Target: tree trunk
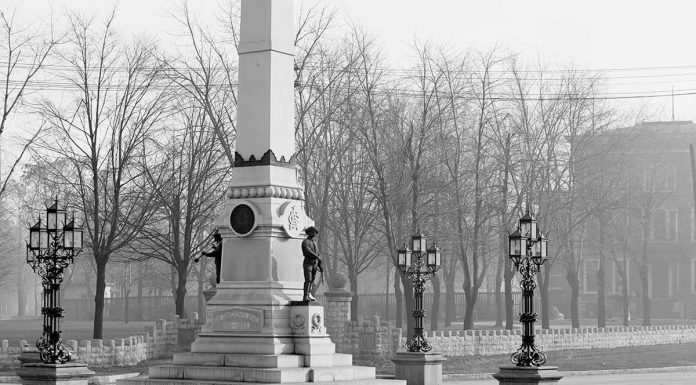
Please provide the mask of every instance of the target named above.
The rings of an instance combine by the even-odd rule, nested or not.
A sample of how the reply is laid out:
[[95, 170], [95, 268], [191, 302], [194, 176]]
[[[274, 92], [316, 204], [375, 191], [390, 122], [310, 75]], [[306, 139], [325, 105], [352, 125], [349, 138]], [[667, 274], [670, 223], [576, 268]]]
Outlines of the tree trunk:
[[474, 316], [474, 310], [477, 299], [478, 293], [478, 289], [473, 288], [469, 291], [465, 291], [465, 310], [463, 328], [465, 330], [470, 330], [474, 328], [475, 317]]
[[440, 311], [439, 313], [441, 294], [441, 285], [439, 277], [437, 275], [433, 275], [432, 279], [433, 289], [433, 298], [431, 316], [431, 331], [439, 330], [439, 319]]
[[629, 312], [630, 300], [628, 289], [628, 280], [627, 278], [629, 273], [627, 269], [627, 265], [624, 261], [624, 273], [622, 285], [623, 288], [622, 293], [623, 317], [623, 326], [629, 326], [630, 316]]
[[391, 257], [390, 259], [388, 255], [386, 266], [386, 271], [385, 275], [386, 279], [385, 296], [385, 321], [389, 321], [390, 317], [389, 302], [389, 297], [390, 273], [390, 269]]
[[17, 305], [18, 307], [17, 312], [18, 316], [24, 316], [26, 311], [26, 300], [25, 283], [23, 277], [23, 263], [18, 263], [17, 284]]
[[512, 290], [512, 281], [514, 277], [515, 271], [512, 267], [512, 263], [509, 258], [505, 258], [504, 282], [505, 294], [505, 305], [506, 327], [507, 330], [512, 330], [514, 325], [514, 300]]
[[96, 283], [95, 302], [95, 310], [93, 324], [93, 339], [102, 339], [103, 333], [103, 327], [104, 307], [105, 301], [104, 296], [105, 294], [106, 280], [105, 276], [107, 263], [108, 259], [104, 257], [99, 257], [95, 256], [95, 259], [97, 271]]
[[453, 278], [445, 279], [445, 286], [446, 290], [445, 299], [446, 304], [445, 313], [445, 326], [451, 326], [452, 321], [456, 318], [456, 306], [455, 287], [455, 283]]
[[598, 284], [597, 293], [598, 296], [597, 301], [597, 327], [601, 328], [606, 327], [606, 302], [605, 279], [605, 263], [604, 259], [600, 255], [599, 268], [597, 274], [597, 280]]
[[547, 263], [546, 266], [543, 270], [543, 279], [538, 280], [539, 284], [540, 299], [541, 309], [541, 324], [543, 329], [550, 329], [550, 300], [549, 295], [550, 273], [550, 267]]
[[642, 299], [643, 307], [643, 319], [642, 326], [651, 326], [651, 303], [649, 290], [648, 269], [648, 265], [644, 262], [640, 267]]
[[403, 329], [403, 317], [404, 309], [403, 296], [403, 292], [401, 288], [401, 279], [399, 269], [395, 269], [395, 273], [394, 286], [396, 314], [395, 315], [395, 327]]
[[124, 323], [126, 323], [126, 325], [129, 321], [129, 297], [128, 293], [126, 293], [124, 301]]
[[571, 320], [572, 328], [580, 328], [579, 313], [579, 304], [580, 286], [578, 278], [577, 273], [574, 268], [570, 268], [567, 272], [567, 280], [571, 289], [570, 309], [571, 315]]
[[206, 313], [206, 307], [205, 298], [203, 292], [205, 287], [207, 266], [207, 258], [204, 258], [200, 263], [197, 278], [198, 283], [197, 288], [197, 297], [198, 307], [199, 316], [202, 321], [205, 321]]
[[605, 229], [607, 226], [603, 213], [599, 219], [599, 268], [597, 272], [597, 282], [598, 286], [597, 293], [598, 297], [597, 302], [598, 309], [597, 310], [597, 326], [601, 328], [606, 327], [606, 283], [605, 279], [606, 273], [606, 254], [605, 252], [606, 248]]
[[138, 278], [137, 295], [137, 311], [135, 316], [135, 320], [140, 321], [144, 320], [143, 299], [143, 272], [141, 271]]
[[639, 272], [641, 280], [641, 285], [643, 308], [643, 319], [642, 326], [651, 326], [651, 304], [649, 286], [648, 242], [650, 238], [650, 231], [651, 217], [650, 210], [644, 208], [644, 212], [642, 222], [642, 232], [643, 236], [641, 253], [642, 255], [642, 260], [639, 268]]
[[359, 311], [359, 306], [358, 283], [358, 278], [356, 274], [352, 274], [349, 268], [349, 279], [351, 287], [351, 291], [353, 292], [353, 296], [351, 300], [351, 321], [358, 321]]
[[507, 250], [507, 244], [506, 235], [501, 226], [501, 230], [499, 236], [499, 253], [495, 279], [495, 287], [494, 291], [495, 295], [496, 313], [496, 318], [495, 327], [503, 327], [503, 318], [505, 311], [505, 304], [502, 291], [501, 291], [503, 284], [503, 276], [505, 265], [505, 260], [507, 259], [503, 250]]
[[186, 285], [187, 283], [187, 276], [188, 266], [180, 266], [177, 272], [177, 283], [175, 299], [175, 311], [178, 316], [182, 319], [187, 318], [185, 307], [185, 299], [187, 291]]

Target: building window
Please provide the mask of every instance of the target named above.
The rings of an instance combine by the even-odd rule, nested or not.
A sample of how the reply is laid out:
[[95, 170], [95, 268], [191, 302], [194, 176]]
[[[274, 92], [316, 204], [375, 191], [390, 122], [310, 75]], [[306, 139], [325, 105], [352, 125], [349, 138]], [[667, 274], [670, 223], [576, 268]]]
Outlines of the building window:
[[596, 294], [598, 290], [597, 272], [599, 268], [599, 260], [583, 260], [583, 288], [585, 294]]
[[680, 295], [679, 290], [680, 283], [679, 270], [679, 264], [676, 262], [671, 262], [668, 266], [668, 294], [670, 299], [676, 296]]
[[676, 189], [676, 168], [674, 164], [670, 163], [654, 163], [643, 169], [643, 188], [644, 192], [674, 192]]
[[651, 223], [650, 240], [655, 241], [661, 241], [676, 242], [678, 239], [678, 214], [676, 209], [658, 209], [652, 214]]

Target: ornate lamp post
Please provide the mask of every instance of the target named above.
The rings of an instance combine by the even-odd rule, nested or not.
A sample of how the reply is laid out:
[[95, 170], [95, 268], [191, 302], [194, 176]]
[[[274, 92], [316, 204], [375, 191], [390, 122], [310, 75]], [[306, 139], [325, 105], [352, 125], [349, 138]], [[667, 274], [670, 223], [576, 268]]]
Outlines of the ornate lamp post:
[[539, 271], [541, 265], [547, 261], [547, 239], [537, 227], [536, 221], [528, 211], [519, 221], [519, 226], [509, 237], [509, 256], [518, 272], [523, 276], [520, 285], [522, 289], [523, 311], [520, 315], [520, 321], [523, 325], [522, 345], [511, 357], [511, 362], [521, 367], [540, 366], [545, 363], [547, 359], [545, 354], [538, 350], [535, 344], [534, 324], [537, 319], [537, 314], [533, 308], [533, 296], [536, 285], [535, 276]]
[[64, 346], [61, 339], [60, 321], [63, 316], [63, 309], [60, 303], [60, 286], [63, 280], [63, 271], [73, 262], [73, 258], [80, 253], [83, 245], [82, 236], [82, 228], [75, 226], [74, 217], [66, 224], [66, 211], [60, 208], [57, 198], [53, 205], [46, 209], [46, 222], [44, 223], [41, 219], [29, 228], [30, 238], [27, 244], [27, 262], [37, 274], [41, 275], [43, 290], [43, 304], [42, 308], [43, 322], [43, 336], [37, 341], [36, 345], [39, 350], [41, 359], [45, 363], [64, 363], [70, 360], [70, 353]]
[[414, 334], [406, 345], [410, 352], [429, 352], [432, 348], [430, 344], [423, 335], [423, 319], [425, 312], [423, 309], [423, 295], [425, 288], [425, 283], [440, 269], [440, 252], [438, 247], [433, 243], [428, 249], [426, 246], [426, 238], [420, 231], [411, 237], [411, 249], [405, 244], [397, 250], [397, 263], [399, 268], [413, 283], [415, 303], [413, 312], [414, 324]]

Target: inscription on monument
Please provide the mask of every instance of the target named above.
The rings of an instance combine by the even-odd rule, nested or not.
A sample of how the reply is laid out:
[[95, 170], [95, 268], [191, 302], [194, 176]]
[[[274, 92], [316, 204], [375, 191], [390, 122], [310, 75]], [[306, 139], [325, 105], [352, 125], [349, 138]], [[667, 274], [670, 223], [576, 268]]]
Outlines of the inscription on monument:
[[213, 320], [212, 324], [213, 332], [259, 332], [262, 330], [264, 322], [263, 312], [262, 310], [239, 307], [234, 307], [221, 310], [218, 310], [213, 313]]

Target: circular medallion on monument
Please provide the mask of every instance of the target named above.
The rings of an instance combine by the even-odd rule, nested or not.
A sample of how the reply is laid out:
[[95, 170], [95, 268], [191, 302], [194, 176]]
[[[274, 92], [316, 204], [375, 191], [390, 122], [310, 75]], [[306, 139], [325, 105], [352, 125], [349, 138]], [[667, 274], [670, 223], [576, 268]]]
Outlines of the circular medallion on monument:
[[282, 227], [286, 234], [292, 238], [305, 238], [304, 230], [308, 225], [313, 225], [313, 221], [310, 221], [307, 217], [302, 203], [298, 201], [291, 201], [284, 203], [281, 207], [281, 219]]
[[233, 230], [239, 235], [246, 235], [250, 233], [254, 228], [255, 222], [255, 214], [253, 209], [248, 205], [244, 204], [240, 204], [235, 206], [231, 213], [230, 218], [230, 223]]

